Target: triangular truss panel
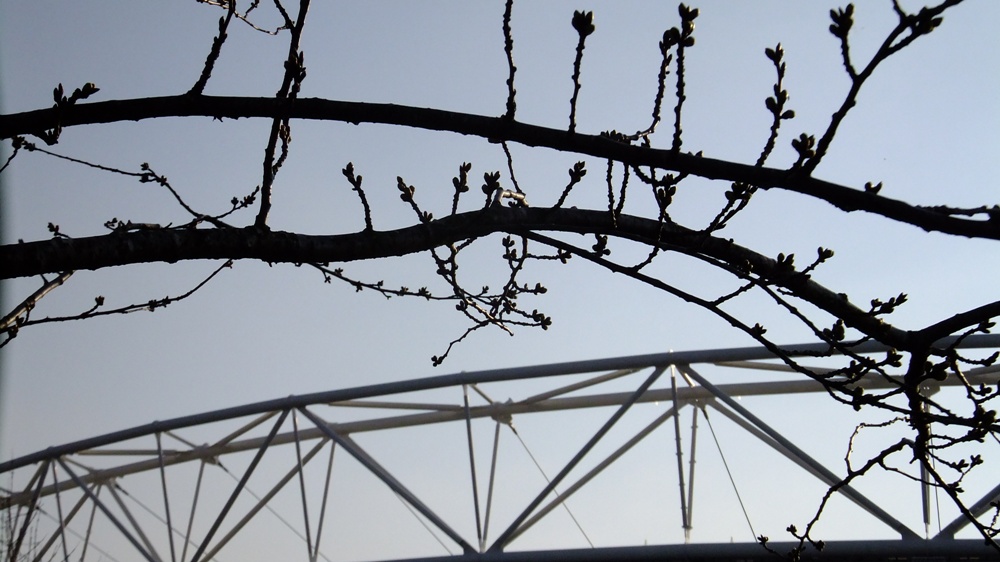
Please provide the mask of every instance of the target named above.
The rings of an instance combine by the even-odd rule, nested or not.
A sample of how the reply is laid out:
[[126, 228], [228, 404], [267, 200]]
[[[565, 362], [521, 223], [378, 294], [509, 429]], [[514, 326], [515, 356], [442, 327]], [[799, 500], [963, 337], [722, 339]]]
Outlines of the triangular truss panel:
[[[0, 516], [6, 560], [145, 560], [163, 562], [270, 558], [337, 561], [381, 559], [502, 560], [769, 559], [756, 537], [770, 535], [775, 551], [793, 547], [780, 541], [788, 523], [809, 521], [827, 489], [842, 478], [847, 441], [864, 418], [828, 399], [820, 384], [787, 371], [763, 348], [742, 348], [658, 354], [466, 373], [295, 396], [149, 424], [53, 448], [0, 463]], [[867, 559], [998, 559], [968, 528], [968, 519], [919, 482], [879, 473], [838, 489], [815, 530], [830, 547], [805, 554], [820, 560]], [[994, 470], [967, 482], [966, 502], [979, 517], [1000, 494]], [[895, 430], [890, 426], [854, 440], [859, 455]], [[980, 336], [965, 339], [964, 347], [1000, 348], [1000, 337]], [[971, 380], [994, 384], [998, 374], [987, 367], [967, 374]], [[827, 350], [794, 345], [786, 350], [800, 356]], [[976, 450], [995, 462], [1000, 452], [988, 443]], [[935, 390], [945, 397], [951, 380]], [[885, 353], [870, 344], [863, 353]]]

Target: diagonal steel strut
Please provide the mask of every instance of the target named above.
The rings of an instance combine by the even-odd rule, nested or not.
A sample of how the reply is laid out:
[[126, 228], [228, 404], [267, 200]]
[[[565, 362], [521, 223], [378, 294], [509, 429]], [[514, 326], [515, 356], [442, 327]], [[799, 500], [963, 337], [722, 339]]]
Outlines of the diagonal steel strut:
[[300, 411], [313, 422], [320, 431], [338, 444], [412, 506], [460, 546], [466, 554], [474, 554], [476, 550], [436, 514], [365, 451], [351, 438], [340, 434], [333, 430], [327, 422], [304, 407], [299, 407]]
[[487, 551], [492, 552], [500, 552], [510, 540], [519, 527], [528, 517], [582, 459], [592, 449], [629, 409], [649, 388], [665, 370], [665, 366], [655, 367], [650, 376], [628, 398], [598, 431], [542, 491], [508, 527]]
[[[832, 486], [840, 482], [842, 479], [792, 443], [775, 430], [751, 413], [731, 397], [713, 385], [688, 365], [676, 365], [679, 369], [694, 379], [702, 386], [782, 446], [787, 452], [787, 456], [796, 458], [809, 465], [814, 473], [827, 484]], [[900, 534], [903, 539], [920, 539], [920, 536], [869, 499], [850, 486], [846, 485], [840, 487], [838, 491]]]

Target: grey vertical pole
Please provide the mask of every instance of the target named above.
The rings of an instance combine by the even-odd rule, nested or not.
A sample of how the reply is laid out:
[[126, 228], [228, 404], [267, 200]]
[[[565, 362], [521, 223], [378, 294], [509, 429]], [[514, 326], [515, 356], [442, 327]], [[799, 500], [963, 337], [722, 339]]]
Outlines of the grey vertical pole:
[[697, 420], [699, 411], [697, 407], [692, 407], [692, 420], [691, 443], [689, 465], [688, 496], [687, 505], [687, 522], [689, 526], [685, 533], [685, 543], [689, 542], [690, 536], [690, 530], [693, 529], [693, 504], [694, 482], [696, 454]]
[[[727, 405], [761, 430], [793, 455], [806, 463], [830, 486], [839, 483], [841, 479], [824, 466], [789, 441], [746, 409], [730, 396], [713, 385], [688, 365], [682, 365], [678, 367], [693, 378], [701, 385]], [[869, 499], [858, 492], [849, 485], [840, 486], [839, 491], [877, 518], [898, 532], [903, 539], [920, 539], [918, 535]]]
[[159, 464], [160, 477], [166, 517], [168, 537], [172, 562], [177, 562], [175, 546], [174, 542], [172, 520], [167, 488], [164, 461], [164, 456], [162, 447], [161, 432], [156, 433], [157, 452]]
[[192, 562], [198, 562], [203, 554], [209, 543], [220, 527], [223, 520], [230, 510], [263, 456], [289, 412], [288, 410], [283, 410], [264, 441], [239, 482], [237, 486], [232, 493], [204, 539], [192, 558]]
[[57, 508], [57, 513], [59, 521], [59, 535], [61, 540], [61, 544], [63, 552], [63, 558], [68, 561], [68, 550], [65, 537], [65, 528], [66, 522], [63, 518], [63, 513], [61, 503], [61, 499], [59, 491], [59, 484], [55, 464], [52, 467], [52, 475], [54, 484], [56, 488], [55, 492], [55, 496]]
[[630, 396], [598, 431], [528, 506], [510, 525], [488, 550], [494, 552], [500, 552], [525, 520], [582, 459], [603, 437], [658, 378], [664, 371], [666, 367], [655, 367], [652, 373], [634, 393]]
[[473, 505], [475, 514], [477, 537], [477, 542], [481, 545], [483, 541], [483, 532], [481, 520], [475, 460], [473, 437], [471, 423], [471, 415], [468, 391], [468, 385], [462, 384], [463, 395], [469, 457], [473, 498]]
[[678, 472], [678, 478], [680, 506], [681, 511], [682, 527], [685, 537], [685, 543], [688, 543], [690, 539], [690, 525], [688, 519], [683, 461], [683, 453], [681, 440], [680, 423], [680, 414], [679, 416], [680, 405], [677, 398], [676, 369], [671, 365], [671, 385], [673, 408], [679, 412], [674, 417], [675, 441], [676, 460]]
[[310, 562], [314, 562], [313, 555], [313, 544], [312, 544], [307, 498], [305, 487], [305, 480], [303, 467], [304, 465], [301, 452], [301, 445], [297, 420], [297, 412], [292, 411], [292, 415], [294, 440], [296, 454], [297, 468], [305, 531], [306, 536], [307, 550], [310, 560]]
[[191, 545], [191, 534], [198, 501], [200, 496], [201, 486], [206, 461], [204, 459], [200, 461], [199, 470], [196, 482], [193, 499], [189, 516], [189, 519], [185, 535], [184, 545], [182, 549], [181, 561], [187, 560], [186, 555], [189, 543]]
[[497, 419], [495, 427], [493, 447], [486, 508], [483, 530], [483, 535], [479, 545], [480, 553], [485, 549], [485, 543], [487, 539], [488, 530], [491, 512], [497, 460], [498, 456], [498, 450], [501, 422]]
[[319, 554], [321, 538], [324, 524], [325, 516], [328, 500], [333, 465], [334, 455], [336, 448], [336, 442], [330, 441], [331, 447], [326, 476], [323, 495], [322, 499], [315, 544], [314, 551], [311, 555], [311, 559], [315, 561]]

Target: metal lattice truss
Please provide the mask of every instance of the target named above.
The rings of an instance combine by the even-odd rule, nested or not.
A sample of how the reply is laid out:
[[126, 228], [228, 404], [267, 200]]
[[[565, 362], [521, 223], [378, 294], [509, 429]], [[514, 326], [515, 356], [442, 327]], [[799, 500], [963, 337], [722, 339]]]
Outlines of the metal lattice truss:
[[[765, 349], [743, 348], [660, 354], [458, 374], [284, 398], [155, 423], [73, 443], [0, 463], [3, 552], [10, 560], [148, 560], [152, 562], [242, 559], [280, 542], [265, 535], [282, 531], [303, 545], [309, 561], [442, 554], [499, 558], [520, 548], [516, 542], [527, 531], [561, 513], [594, 545], [568, 506], [578, 493], [654, 435], [665, 436], [654, 449], [676, 456], [676, 462], [641, 462], [670, 484], [679, 507], [685, 543], [693, 526], [694, 482], [698, 422], [716, 414], [828, 487], [842, 478], [743, 405], [754, 397], [806, 397], [809, 392], [830, 403], [819, 383], [790, 375]], [[536, 416], [548, 429], [584, 425], [583, 435], [539, 486], [523, 485], [514, 493], [503, 488], [512, 473], [537, 484], [522, 471], [504, 471], [500, 434], [512, 433], [524, 444], [520, 431]], [[849, 485], [837, 490], [849, 503], [880, 522], [905, 544], [966, 544], [953, 538], [969, 521], [959, 514], [932, 536], [914, 531], [890, 510], [914, 511], [908, 501], [896, 506], [874, 501]], [[375, 508], [374, 524], [390, 527], [391, 544], [379, 541], [377, 531], [350, 531], [376, 547], [359, 554], [324, 536], [357, 524], [363, 507]], [[380, 506], [386, 497], [407, 508], [439, 550], [408, 549], [406, 536]], [[1000, 484], [968, 502], [973, 515], [980, 518], [1000, 496]], [[930, 529], [931, 487], [916, 482], [913, 491], [923, 507], [923, 522]], [[384, 493], [382, 499], [356, 499], [364, 474]], [[601, 493], [607, 517], [621, 517], [624, 498]], [[979, 336], [966, 339], [962, 347], [999, 348], [1000, 337]], [[971, 383], [996, 383], [996, 371], [985, 368], [966, 373]], [[787, 351], [803, 357], [827, 351], [817, 346], [792, 346]], [[353, 472], [342, 474], [339, 460], [346, 453], [353, 461]], [[691, 426], [681, 431], [681, 411], [691, 411]], [[497, 389], [528, 395], [501, 400]], [[870, 380], [865, 388], [889, 387], [890, 381]], [[642, 423], [620, 423], [642, 409]], [[714, 384], [706, 377], [710, 370], [729, 382]], [[885, 352], [874, 344], [860, 349], [861, 353]], [[784, 376], [783, 380], [761, 380], [761, 373]], [[564, 448], [560, 438], [545, 449]], [[525, 444], [533, 464], [543, 469]], [[429, 441], [414, 436], [430, 431]]]

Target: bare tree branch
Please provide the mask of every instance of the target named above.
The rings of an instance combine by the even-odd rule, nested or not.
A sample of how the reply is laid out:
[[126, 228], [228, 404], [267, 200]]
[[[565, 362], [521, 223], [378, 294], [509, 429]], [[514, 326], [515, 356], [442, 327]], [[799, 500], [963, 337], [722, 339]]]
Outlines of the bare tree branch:
[[602, 135], [566, 135], [566, 131], [525, 124], [505, 119], [439, 110], [386, 104], [337, 101], [313, 98], [285, 99], [197, 96], [169, 96], [80, 104], [64, 109], [62, 113], [49, 109], [0, 116], [0, 138], [37, 133], [61, 123], [62, 127], [168, 117], [198, 116], [218, 118], [278, 118], [390, 124], [470, 135], [493, 140], [502, 140], [619, 161], [632, 166], [647, 166], [711, 179], [744, 182], [764, 188], [783, 189], [823, 200], [844, 211], [864, 211], [927, 230], [968, 237], [1000, 240], [1000, 207], [983, 208], [984, 220], [962, 218], [933, 208], [917, 206], [865, 191], [806, 176], [799, 171], [759, 167], [695, 155], [622, 143]]

